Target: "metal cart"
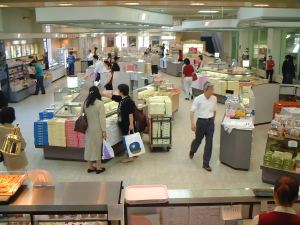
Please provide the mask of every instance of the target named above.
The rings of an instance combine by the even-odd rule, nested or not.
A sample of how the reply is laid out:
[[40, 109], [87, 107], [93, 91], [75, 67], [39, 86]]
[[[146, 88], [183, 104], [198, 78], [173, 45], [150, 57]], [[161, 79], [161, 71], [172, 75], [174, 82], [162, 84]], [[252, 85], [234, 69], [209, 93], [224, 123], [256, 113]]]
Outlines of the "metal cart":
[[172, 145], [172, 117], [165, 117], [161, 116], [163, 117], [151, 117], [150, 123], [151, 123], [149, 131], [151, 152], [153, 152], [153, 148], [166, 148], [167, 152], [171, 149]]

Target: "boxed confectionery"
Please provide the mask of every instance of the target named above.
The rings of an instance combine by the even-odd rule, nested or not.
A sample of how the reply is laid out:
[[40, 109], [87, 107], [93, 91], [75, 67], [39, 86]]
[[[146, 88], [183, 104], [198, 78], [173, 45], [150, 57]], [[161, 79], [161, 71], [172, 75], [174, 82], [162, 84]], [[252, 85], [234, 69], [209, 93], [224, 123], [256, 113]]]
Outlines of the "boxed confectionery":
[[39, 113], [39, 120], [43, 120], [52, 119], [54, 115], [54, 110], [46, 110]]
[[34, 141], [35, 145], [48, 145], [48, 128], [47, 121], [37, 121], [35, 122], [34, 123]]

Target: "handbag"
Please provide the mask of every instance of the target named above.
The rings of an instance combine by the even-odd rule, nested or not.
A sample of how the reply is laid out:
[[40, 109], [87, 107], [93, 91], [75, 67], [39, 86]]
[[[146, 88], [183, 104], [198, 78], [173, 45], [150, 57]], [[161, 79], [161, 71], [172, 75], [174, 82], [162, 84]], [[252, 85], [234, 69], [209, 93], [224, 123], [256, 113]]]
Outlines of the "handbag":
[[198, 76], [194, 73], [192, 75], [192, 80], [194, 81], [198, 80]]
[[74, 131], [75, 131], [85, 134], [88, 126], [88, 122], [85, 114], [85, 106], [83, 106], [83, 114], [80, 116], [79, 117], [76, 121], [74, 127]]
[[122, 137], [123, 142], [125, 149], [127, 157], [132, 157], [140, 155], [146, 153], [144, 145], [140, 135], [140, 133], [136, 132], [138, 133], [129, 134], [125, 136]]

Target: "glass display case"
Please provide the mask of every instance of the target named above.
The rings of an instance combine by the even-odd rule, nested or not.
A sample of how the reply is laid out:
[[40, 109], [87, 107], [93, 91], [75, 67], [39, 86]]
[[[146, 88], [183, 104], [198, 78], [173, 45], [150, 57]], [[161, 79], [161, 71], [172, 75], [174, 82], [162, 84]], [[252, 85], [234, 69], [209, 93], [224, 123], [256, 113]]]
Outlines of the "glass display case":
[[29, 55], [30, 55], [30, 51], [31, 53], [30, 49], [30, 45], [28, 44], [26, 44], [26, 54]]
[[9, 46], [5, 46], [5, 49], [6, 59], [11, 59], [11, 47]]

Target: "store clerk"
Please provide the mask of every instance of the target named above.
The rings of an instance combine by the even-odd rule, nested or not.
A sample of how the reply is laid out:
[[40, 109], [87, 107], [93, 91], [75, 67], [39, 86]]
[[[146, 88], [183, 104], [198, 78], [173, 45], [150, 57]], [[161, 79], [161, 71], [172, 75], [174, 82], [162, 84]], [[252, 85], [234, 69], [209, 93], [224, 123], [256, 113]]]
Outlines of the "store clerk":
[[[191, 145], [191, 149], [189, 155], [190, 159], [193, 159], [194, 155], [197, 151], [205, 135], [206, 140], [203, 157], [203, 167], [205, 170], [210, 172], [212, 170], [209, 164], [211, 158], [212, 152], [213, 142], [213, 138], [215, 127], [214, 121], [216, 116], [217, 104], [217, 98], [213, 94], [214, 90], [214, 86], [211, 82], [206, 82], [203, 87], [204, 93], [195, 98], [190, 113], [191, 129], [195, 134], [195, 138]], [[198, 119], [195, 126], [195, 113]]]
[[94, 65], [93, 64], [93, 55], [91, 50], [89, 50], [87, 55], [86, 59], [88, 62], [88, 66]]
[[114, 58], [115, 62], [113, 63], [112, 70], [113, 71], [115, 72], [120, 71], [120, 68], [118, 64], [120, 60], [120, 57], [116, 56]]
[[276, 206], [273, 212], [256, 216], [251, 223], [251, 225], [300, 225], [300, 218], [295, 212], [292, 208], [293, 203], [297, 202], [298, 198], [299, 188], [299, 183], [294, 178], [286, 176], [278, 178], [275, 184], [274, 191], [273, 193]]

